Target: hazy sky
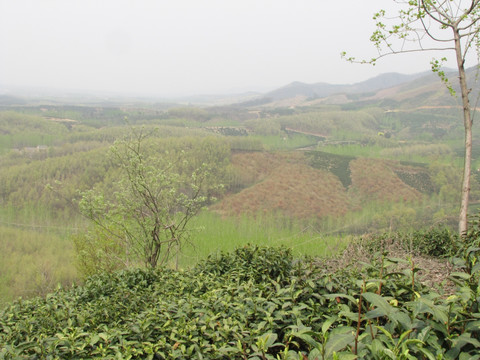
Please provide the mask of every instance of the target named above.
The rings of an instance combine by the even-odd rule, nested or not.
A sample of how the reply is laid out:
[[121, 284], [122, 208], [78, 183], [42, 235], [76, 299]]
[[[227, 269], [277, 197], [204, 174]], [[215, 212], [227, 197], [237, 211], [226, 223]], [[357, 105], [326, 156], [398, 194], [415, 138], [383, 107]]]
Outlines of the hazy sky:
[[374, 24], [371, 15], [380, 8], [395, 7], [392, 0], [145, 0], [0, 0], [0, 85], [13, 85], [170, 96], [234, 92], [249, 90], [268, 90], [296, 81], [307, 82], [352, 83], [364, 80], [384, 72], [414, 73], [429, 69], [429, 62], [433, 54], [407, 55], [385, 58], [377, 66], [350, 64], [340, 58], [340, 53], [345, 50], [358, 57], [370, 58], [376, 54], [369, 40]]

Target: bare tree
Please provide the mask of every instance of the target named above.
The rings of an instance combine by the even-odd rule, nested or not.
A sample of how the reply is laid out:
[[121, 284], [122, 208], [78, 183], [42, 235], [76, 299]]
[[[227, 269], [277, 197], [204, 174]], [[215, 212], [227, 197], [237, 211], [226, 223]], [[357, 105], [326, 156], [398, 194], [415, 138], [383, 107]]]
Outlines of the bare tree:
[[[381, 10], [375, 14], [376, 28], [370, 39], [378, 49], [378, 55], [370, 60], [364, 60], [359, 62], [374, 64], [379, 59], [385, 56], [403, 53], [431, 51], [454, 51], [458, 74], [458, 82], [461, 94], [465, 135], [465, 144], [464, 167], [461, 195], [461, 202], [458, 228], [460, 235], [464, 235], [468, 228], [467, 218], [469, 201], [472, 151], [472, 109], [469, 97], [471, 90], [468, 86], [465, 65], [469, 54], [473, 52], [476, 56], [476, 66], [478, 66], [480, 43], [480, 0], [392, 0], [399, 5], [399, 10], [395, 17], [389, 17], [385, 10]], [[443, 57], [431, 61], [432, 70], [437, 73], [448, 88], [451, 94], [455, 96], [455, 91], [441, 67], [447, 59]], [[344, 52], [342, 56], [353, 62], [357, 62], [355, 58], [347, 57]]]

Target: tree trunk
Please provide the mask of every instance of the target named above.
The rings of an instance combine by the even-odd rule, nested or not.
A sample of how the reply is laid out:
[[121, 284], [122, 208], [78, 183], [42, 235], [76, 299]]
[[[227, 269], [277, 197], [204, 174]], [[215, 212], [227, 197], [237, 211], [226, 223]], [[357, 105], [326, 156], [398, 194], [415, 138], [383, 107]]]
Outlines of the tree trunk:
[[151, 267], [152, 268], [156, 268], [160, 254], [161, 249], [161, 245], [162, 245], [158, 234], [159, 228], [158, 223], [156, 223], [153, 230], [151, 235], [152, 237], [152, 243], [150, 251], [148, 258], [148, 262]]
[[458, 28], [453, 28], [454, 32], [456, 57], [459, 74], [459, 80], [462, 99], [464, 123], [465, 135], [465, 144], [464, 167], [461, 195], [461, 201], [459, 221], [459, 228], [458, 228], [460, 236], [464, 236], [468, 229], [468, 222], [467, 218], [469, 201], [471, 168], [472, 146], [472, 122], [469, 98], [469, 92], [464, 65], [464, 58], [463, 58]]

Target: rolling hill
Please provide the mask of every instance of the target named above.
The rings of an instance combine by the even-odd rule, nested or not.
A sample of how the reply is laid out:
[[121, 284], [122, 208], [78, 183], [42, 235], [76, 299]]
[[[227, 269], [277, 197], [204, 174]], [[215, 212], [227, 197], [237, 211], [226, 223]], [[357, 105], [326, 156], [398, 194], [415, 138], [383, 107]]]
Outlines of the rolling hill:
[[[433, 184], [427, 169], [417, 165], [403, 165], [396, 161], [381, 160], [334, 155], [316, 151], [290, 154], [259, 152], [255, 153], [247, 152], [233, 154], [232, 163], [245, 188], [228, 194], [217, 204], [210, 209], [227, 216], [254, 215], [269, 213], [278, 213], [290, 217], [302, 219], [321, 218], [329, 216], [335, 217], [344, 215], [349, 211], [359, 210], [362, 203], [370, 201], [412, 203], [422, 200], [423, 196], [433, 191]], [[343, 168], [330, 165], [343, 163]]]
[[359, 83], [351, 84], [339, 85], [324, 83], [320, 83], [308, 84], [300, 82], [294, 82], [285, 86], [265, 94], [265, 98], [270, 98], [274, 100], [280, 100], [288, 98], [293, 98], [299, 96], [303, 96], [309, 98], [324, 98], [333, 95], [343, 93], [347, 94], [362, 93], [369, 93], [378, 91], [382, 89], [389, 88], [412, 81], [422, 77], [426, 74], [422, 73], [412, 75], [408, 75], [396, 73], [386, 73]]
[[[425, 106], [431, 106], [435, 107], [444, 106], [453, 107], [459, 104], [457, 98], [451, 96], [448, 90], [437, 75], [428, 71], [410, 75], [395, 73], [386, 73], [359, 83], [349, 84], [339, 84], [317, 83], [310, 84], [299, 82], [294, 82], [264, 94], [258, 96], [256, 103], [251, 99], [243, 105], [247, 106], [258, 105], [265, 107], [276, 107], [305, 106], [321, 104], [335, 104], [379, 102], [386, 106], [394, 105], [400, 108], [410, 108]], [[477, 66], [467, 69], [467, 74], [470, 86], [473, 90], [471, 98], [476, 99], [480, 90], [477, 79]], [[454, 90], [458, 93], [459, 89], [456, 83], [456, 70], [444, 69]]]

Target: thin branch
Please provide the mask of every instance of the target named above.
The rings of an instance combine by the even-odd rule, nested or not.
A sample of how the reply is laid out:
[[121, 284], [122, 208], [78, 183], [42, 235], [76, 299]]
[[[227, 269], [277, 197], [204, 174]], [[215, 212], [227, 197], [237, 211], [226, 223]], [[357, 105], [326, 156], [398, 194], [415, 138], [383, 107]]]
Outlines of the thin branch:
[[[426, 5], [425, 0], [421, 0], [419, 3], [419, 14], [420, 12], [420, 7], [428, 14], [431, 19], [446, 27], [451, 27], [453, 22], [451, 18], [451, 17], [448, 16], [448, 14], [442, 12], [438, 6], [434, 5], [434, 3], [433, 2], [428, 5], [432, 6], [437, 14], [451, 22], [452, 23], [446, 22], [444, 21], [439, 18], [436, 17], [433, 12], [430, 11]], [[443, 4], [439, 5], [443, 7]]]
[[[478, 18], [475, 18], [467, 25], [463, 27], [458, 27], [458, 31], [463, 31], [471, 28], [475, 26], [474, 25], [480, 20], [480, 17], [476, 17]], [[478, 31], [473, 31], [476, 32]]]
[[479, 29], [469, 32], [470, 33], [459, 34], [459, 38], [469, 37], [471, 36], [473, 38], [478, 35], [479, 31], [480, 33], [480, 27]]
[[468, 52], [472, 47], [473, 44], [476, 37], [476, 35], [474, 36], [471, 37], [473, 38], [468, 39], [465, 45], [465, 48], [462, 54], [462, 57], [465, 59]]
[[[432, 34], [430, 30], [426, 25], [424, 22], [423, 18], [420, 18], [422, 25], [427, 36], [431, 39], [438, 42], [449, 42], [453, 40], [454, 39], [442, 39], [438, 38]], [[421, 44], [419, 40], [420, 45], [421, 47]], [[417, 31], [414, 32], [417, 33]]]
[[429, 48], [413, 49], [396, 51], [392, 50], [391, 52], [379, 54], [379, 56], [375, 58], [370, 61], [363, 60], [361, 61], [357, 61], [352, 58], [350, 58], [347, 60], [353, 63], [361, 63], [359, 64], [373, 63], [377, 61], [379, 59], [388, 56], [392, 55], [396, 55], [406, 53], [412, 53], [430, 51], [440, 51], [455, 50], [455, 48], [451, 47], [447, 47], [445, 48]]
[[[426, 34], [433, 40], [439, 42], [449, 42], [452, 40], [438, 38], [431, 33], [429, 26], [426, 25], [424, 21], [424, 17], [420, 16], [419, 15], [420, 21]], [[437, 19], [433, 14], [429, 13], [428, 9], [427, 9], [424, 1], [420, 1], [418, 7], [418, 12], [420, 15], [421, 11], [421, 6], [423, 7], [425, 11], [429, 16], [432, 19], [440, 23], [444, 26], [451, 26], [447, 24], [443, 24], [441, 20]], [[441, 12], [440, 15], [442, 15]]]

